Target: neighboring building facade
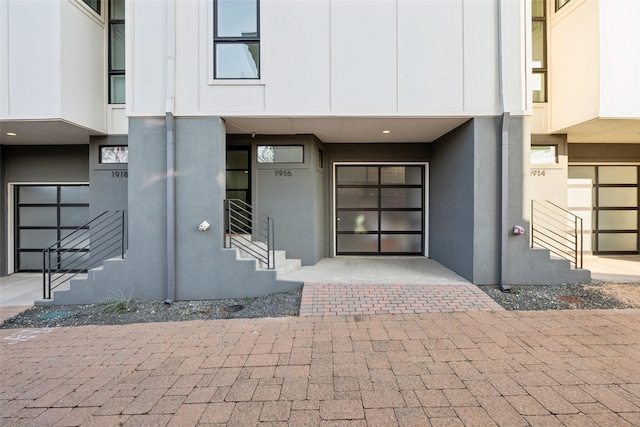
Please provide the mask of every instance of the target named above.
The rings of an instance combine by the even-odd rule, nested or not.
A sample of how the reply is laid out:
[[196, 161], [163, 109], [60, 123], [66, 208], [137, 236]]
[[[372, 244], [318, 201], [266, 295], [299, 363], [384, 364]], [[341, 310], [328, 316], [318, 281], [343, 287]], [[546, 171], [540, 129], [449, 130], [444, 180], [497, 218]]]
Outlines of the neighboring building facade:
[[533, 60], [540, 73], [532, 117], [532, 159], [536, 157], [534, 153], [549, 153], [546, 157], [538, 155], [536, 163], [531, 165], [531, 198], [548, 199], [583, 218], [585, 231], [585, 252], [606, 255], [640, 253], [639, 228], [640, 140], [640, 51], [632, 47], [640, 44], [640, 29], [635, 23], [640, 17], [640, 2], [633, 0], [600, 1], [588, 0], [553, 1], [533, 0]]
[[[384, 1], [368, 2], [345, 0], [280, 1], [269, 0], [105, 1], [66, 0], [38, 3], [7, 0], [0, 7], [0, 60], [2, 101], [0, 106], [2, 186], [0, 275], [40, 268], [39, 253], [52, 239], [106, 210], [128, 210], [128, 250], [125, 260], [111, 260], [84, 280], [73, 280], [69, 291], [55, 292], [54, 304], [94, 302], [118, 292], [160, 300], [244, 297], [299, 288], [301, 283], [279, 279], [274, 271], [257, 271], [255, 263], [237, 259], [235, 250], [225, 249], [225, 198], [241, 199], [275, 219], [275, 247], [311, 266], [326, 257], [357, 255], [405, 255], [430, 257], [476, 284], [532, 284], [588, 281], [588, 271], [569, 269], [567, 262], [550, 259], [547, 250], [530, 250], [528, 237], [512, 233], [514, 225], [528, 229], [532, 91], [528, 60], [532, 17], [529, 2], [508, 0]], [[23, 24], [36, 15], [38, 33]], [[199, 231], [204, 220], [211, 226]]]

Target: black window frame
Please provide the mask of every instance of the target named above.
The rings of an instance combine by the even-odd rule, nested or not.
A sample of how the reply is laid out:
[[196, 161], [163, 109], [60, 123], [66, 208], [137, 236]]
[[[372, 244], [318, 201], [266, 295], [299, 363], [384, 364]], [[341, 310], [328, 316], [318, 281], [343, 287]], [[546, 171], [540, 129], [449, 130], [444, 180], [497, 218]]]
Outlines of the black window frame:
[[[128, 145], [120, 144], [105, 144], [103, 145], [99, 145], [98, 152], [98, 164], [109, 165], [125, 165], [129, 163], [128, 160]], [[105, 162], [104, 163], [102, 153], [103, 155], [103, 149], [108, 148], [113, 148], [116, 147], [123, 147], [127, 149], [127, 161], [125, 162]]]
[[[261, 68], [260, 27], [260, 0], [255, 0], [256, 10], [256, 36], [224, 37], [218, 35], [218, 27], [217, 23], [218, 11], [218, 0], [213, 0], [214, 4], [214, 15], [213, 54], [213, 78], [216, 80], [260, 80], [261, 76]], [[244, 44], [247, 43], [256, 43], [258, 47], [257, 64], [257, 77], [217, 77], [217, 66], [216, 62], [217, 56], [217, 49], [219, 45], [240, 44]]]
[[89, 1], [91, 0], [82, 0], [89, 8], [99, 15], [101, 15], [101, 0], [95, 0], [95, 9], [94, 6], [91, 4], [94, 3]]
[[543, 4], [543, 16], [532, 16], [532, 34], [533, 32], [533, 27], [534, 23], [538, 23], [542, 25], [543, 39], [542, 67], [532, 67], [532, 74], [534, 75], [538, 74], [542, 75], [543, 83], [542, 91], [543, 89], [544, 99], [532, 101], [535, 103], [544, 103], [548, 102], [548, 80], [547, 57], [547, 21], [546, 0], [540, 0]]
[[563, 7], [571, 1], [572, 0], [555, 0], [555, 11], [557, 12]]
[[[111, 8], [109, 3], [107, 14], [108, 14], [108, 85], [108, 103], [110, 104], [121, 105], [126, 103], [126, 87], [125, 90], [125, 101], [121, 102], [115, 102], [112, 98], [112, 76], [125, 76], [126, 72], [126, 66], [122, 69], [114, 69], [112, 62], [112, 45], [113, 47], [112, 38], [112, 30], [113, 26], [118, 25], [125, 25], [125, 19], [111, 19]], [[122, 2], [124, 3], [127, 1], [125, 0]]]

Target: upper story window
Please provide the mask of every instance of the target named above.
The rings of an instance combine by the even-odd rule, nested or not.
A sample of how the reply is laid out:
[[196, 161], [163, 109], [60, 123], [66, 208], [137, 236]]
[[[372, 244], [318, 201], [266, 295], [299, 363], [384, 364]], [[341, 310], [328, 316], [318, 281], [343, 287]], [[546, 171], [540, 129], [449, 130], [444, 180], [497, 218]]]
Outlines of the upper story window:
[[125, 0], [109, 0], [109, 58], [108, 62], [109, 88], [109, 104], [121, 104], [125, 103]]
[[259, 0], [214, 0], [214, 79], [260, 79], [260, 50], [259, 27]]
[[546, 18], [546, 4], [545, 0], [532, 0], [532, 76], [533, 78], [532, 82], [533, 102], [547, 102], [547, 63]]
[[100, 0], [84, 0], [82, 1], [86, 4], [99, 15], [101, 14]]
[[555, 0], [556, 4], [556, 12], [571, 0]]

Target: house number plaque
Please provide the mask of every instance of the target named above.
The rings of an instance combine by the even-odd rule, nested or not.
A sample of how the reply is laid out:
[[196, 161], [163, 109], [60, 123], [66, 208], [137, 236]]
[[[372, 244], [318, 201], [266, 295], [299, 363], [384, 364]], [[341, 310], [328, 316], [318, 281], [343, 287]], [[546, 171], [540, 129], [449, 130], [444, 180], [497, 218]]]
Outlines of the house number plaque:
[[292, 171], [290, 170], [275, 170], [275, 176], [280, 177], [291, 177], [292, 175]]
[[112, 178], [128, 178], [128, 171], [112, 171]]

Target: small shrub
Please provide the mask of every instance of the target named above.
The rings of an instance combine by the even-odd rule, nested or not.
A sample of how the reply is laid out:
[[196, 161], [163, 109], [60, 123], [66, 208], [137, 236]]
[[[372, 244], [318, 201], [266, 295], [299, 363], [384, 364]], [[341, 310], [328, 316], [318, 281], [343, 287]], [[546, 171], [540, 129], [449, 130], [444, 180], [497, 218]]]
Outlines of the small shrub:
[[133, 288], [128, 298], [125, 296], [122, 290], [112, 291], [114, 295], [110, 297], [105, 298], [103, 305], [102, 312], [109, 314], [116, 314], [133, 311]]

